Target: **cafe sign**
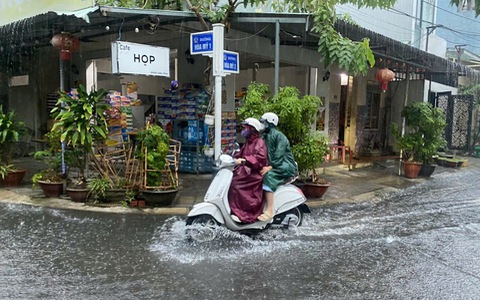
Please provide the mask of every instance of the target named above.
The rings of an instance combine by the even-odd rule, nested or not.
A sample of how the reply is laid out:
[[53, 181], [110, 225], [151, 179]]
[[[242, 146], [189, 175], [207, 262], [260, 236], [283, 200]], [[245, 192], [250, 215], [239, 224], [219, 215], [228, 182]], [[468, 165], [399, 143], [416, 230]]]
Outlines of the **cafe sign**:
[[112, 42], [112, 73], [117, 74], [129, 74], [144, 75], [170, 77], [170, 65], [169, 61], [170, 57], [170, 48], [140, 44], [120, 41]]

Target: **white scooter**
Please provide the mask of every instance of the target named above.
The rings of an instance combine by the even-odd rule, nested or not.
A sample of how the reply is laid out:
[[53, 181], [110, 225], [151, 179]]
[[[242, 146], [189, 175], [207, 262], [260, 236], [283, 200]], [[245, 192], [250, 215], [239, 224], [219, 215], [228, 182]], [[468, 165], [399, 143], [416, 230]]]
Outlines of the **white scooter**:
[[228, 193], [233, 175], [233, 169], [235, 165], [235, 160], [232, 156], [225, 154], [221, 154], [217, 162], [218, 172], [211, 183], [204, 198], [204, 202], [195, 205], [189, 213], [186, 223], [187, 227], [186, 233], [188, 238], [202, 242], [216, 239], [217, 233], [214, 227], [223, 226], [234, 231], [250, 233], [272, 227], [288, 228], [290, 226], [300, 226], [303, 219], [304, 213], [310, 213], [310, 210], [305, 203], [306, 199], [301, 190], [290, 182], [278, 187], [274, 194], [274, 208], [276, 213], [273, 219], [266, 221], [258, 221], [254, 223], [239, 223], [234, 221], [231, 216], [231, 210], [229, 206]]

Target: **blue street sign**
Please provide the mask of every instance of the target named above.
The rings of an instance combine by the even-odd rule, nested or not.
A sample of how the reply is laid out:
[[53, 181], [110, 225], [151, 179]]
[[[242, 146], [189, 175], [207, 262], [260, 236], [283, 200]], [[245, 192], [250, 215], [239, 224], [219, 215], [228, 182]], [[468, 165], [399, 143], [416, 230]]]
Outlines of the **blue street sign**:
[[238, 74], [239, 72], [239, 54], [236, 52], [228, 51], [224, 51], [223, 56], [223, 71], [226, 73], [234, 73]]
[[213, 35], [213, 31], [203, 31], [205, 32], [191, 33], [190, 38], [190, 51], [192, 55], [197, 54], [213, 54], [213, 46], [214, 40]]

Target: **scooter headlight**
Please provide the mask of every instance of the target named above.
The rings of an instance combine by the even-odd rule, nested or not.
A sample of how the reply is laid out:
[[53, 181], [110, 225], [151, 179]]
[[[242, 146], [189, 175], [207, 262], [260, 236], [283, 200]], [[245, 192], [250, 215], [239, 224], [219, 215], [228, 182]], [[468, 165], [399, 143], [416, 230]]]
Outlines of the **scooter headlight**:
[[229, 155], [223, 154], [221, 154], [218, 159], [217, 162], [217, 167], [219, 168], [230, 167], [235, 165], [235, 159]]

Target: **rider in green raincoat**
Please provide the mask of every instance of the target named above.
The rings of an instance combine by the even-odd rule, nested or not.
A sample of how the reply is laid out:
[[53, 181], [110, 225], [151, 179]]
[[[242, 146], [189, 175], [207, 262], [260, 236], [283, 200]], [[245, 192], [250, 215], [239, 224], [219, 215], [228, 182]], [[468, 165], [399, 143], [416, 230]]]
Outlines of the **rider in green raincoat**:
[[267, 207], [263, 214], [259, 216], [258, 220], [265, 221], [271, 219], [275, 214], [273, 203], [273, 194], [279, 186], [295, 176], [298, 172], [297, 165], [292, 154], [289, 141], [283, 133], [277, 129], [278, 121], [278, 116], [273, 113], [269, 112], [264, 114], [260, 120], [265, 125], [265, 129], [263, 135], [268, 151], [269, 166], [264, 167], [263, 171], [264, 177], [263, 181], [265, 194], [267, 203]]

